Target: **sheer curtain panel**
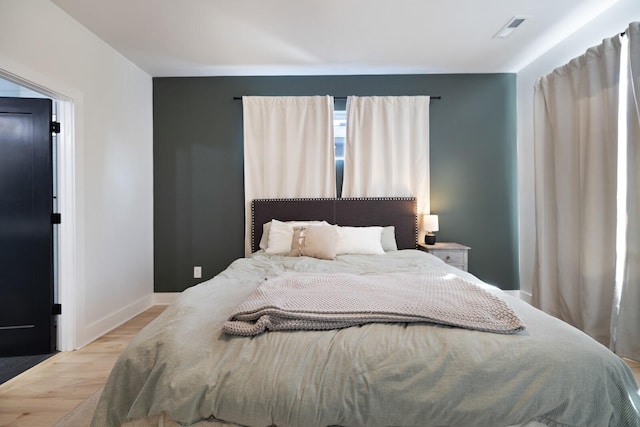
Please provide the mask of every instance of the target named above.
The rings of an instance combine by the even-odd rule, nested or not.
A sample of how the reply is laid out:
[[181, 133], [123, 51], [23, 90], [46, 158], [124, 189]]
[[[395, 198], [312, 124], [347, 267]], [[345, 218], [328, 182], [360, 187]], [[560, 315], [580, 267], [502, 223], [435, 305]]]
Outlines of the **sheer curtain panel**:
[[251, 200], [259, 198], [324, 197], [336, 197], [336, 189], [333, 131], [333, 96], [289, 97], [243, 97], [244, 161], [245, 196], [245, 255], [251, 254], [251, 236], [250, 232], [251, 210]]
[[623, 277], [617, 323], [614, 340], [614, 351], [621, 356], [640, 361], [640, 170], [640, 23], [631, 23], [626, 33], [629, 38], [629, 49], [627, 121], [627, 216], [625, 263], [623, 269]]
[[[429, 112], [430, 96], [400, 96], [362, 97], [350, 96], [347, 101], [347, 117], [343, 193], [343, 197], [369, 197], [412, 196], [417, 198], [418, 214], [429, 213], [430, 205], [429, 156]], [[422, 222], [422, 214], [418, 218]], [[418, 229], [422, 231], [422, 223]]]
[[601, 45], [590, 49], [584, 54], [537, 81], [534, 90], [534, 126], [536, 233], [536, 253], [532, 301], [535, 306], [581, 329], [603, 344], [609, 345], [613, 296], [615, 291], [616, 237], [617, 116], [620, 45], [618, 36], [604, 41]]

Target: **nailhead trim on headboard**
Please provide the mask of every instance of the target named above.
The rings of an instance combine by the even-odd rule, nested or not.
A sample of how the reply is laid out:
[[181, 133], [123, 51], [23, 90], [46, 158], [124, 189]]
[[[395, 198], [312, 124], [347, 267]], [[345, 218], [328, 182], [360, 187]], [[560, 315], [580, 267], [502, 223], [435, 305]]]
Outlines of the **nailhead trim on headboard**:
[[413, 201], [414, 207], [413, 209], [414, 213], [414, 228], [415, 240], [417, 243], [418, 233], [417, 203], [415, 197], [356, 197], [354, 198], [274, 198], [254, 199], [251, 203], [251, 247], [252, 249], [256, 247], [255, 242], [255, 202], [296, 202], [319, 201], [337, 202], [344, 201]]

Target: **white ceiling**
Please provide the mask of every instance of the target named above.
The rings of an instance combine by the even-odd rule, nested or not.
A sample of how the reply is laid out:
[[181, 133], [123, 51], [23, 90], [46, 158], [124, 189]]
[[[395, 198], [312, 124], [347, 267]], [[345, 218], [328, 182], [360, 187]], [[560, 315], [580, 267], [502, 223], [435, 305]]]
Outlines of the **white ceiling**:
[[[446, 73], [480, 73], [515, 72], [619, 0], [51, 0], [57, 5], [152, 76], [291, 75]], [[508, 39], [492, 37], [514, 16], [529, 17]]]

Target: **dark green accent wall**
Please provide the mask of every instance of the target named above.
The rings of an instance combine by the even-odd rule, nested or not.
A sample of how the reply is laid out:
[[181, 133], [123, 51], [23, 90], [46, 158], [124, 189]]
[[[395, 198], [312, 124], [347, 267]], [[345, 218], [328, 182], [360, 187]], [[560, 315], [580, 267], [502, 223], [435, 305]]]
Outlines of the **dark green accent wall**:
[[[454, 241], [470, 246], [469, 271], [482, 279], [505, 289], [518, 289], [516, 150], [516, 74], [457, 74], [450, 75], [301, 76], [153, 78], [154, 150], [154, 266], [156, 292], [177, 292], [216, 275], [244, 253], [243, 139], [242, 134], [242, 103], [232, 98], [244, 95], [276, 96], [289, 95], [430, 95], [443, 97], [432, 101], [430, 110], [431, 212], [439, 215], [440, 227], [437, 237], [439, 241]], [[196, 264], [203, 267], [203, 279], [193, 279], [193, 268]]]

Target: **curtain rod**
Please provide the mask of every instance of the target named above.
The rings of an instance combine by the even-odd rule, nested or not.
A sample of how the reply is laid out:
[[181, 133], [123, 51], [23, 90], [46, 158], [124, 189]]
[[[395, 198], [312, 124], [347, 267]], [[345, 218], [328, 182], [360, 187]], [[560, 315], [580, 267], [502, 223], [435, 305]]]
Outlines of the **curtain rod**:
[[[348, 98], [345, 96], [339, 96], [341, 97], [336, 96], [335, 98], [334, 96], [334, 100], [345, 100]], [[431, 96], [430, 99], [433, 99], [437, 100], [441, 99], [441, 96]], [[233, 97], [234, 100], [240, 100], [243, 98], [241, 97]], [[356, 96], [361, 96], [359, 95], [358, 95]]]

